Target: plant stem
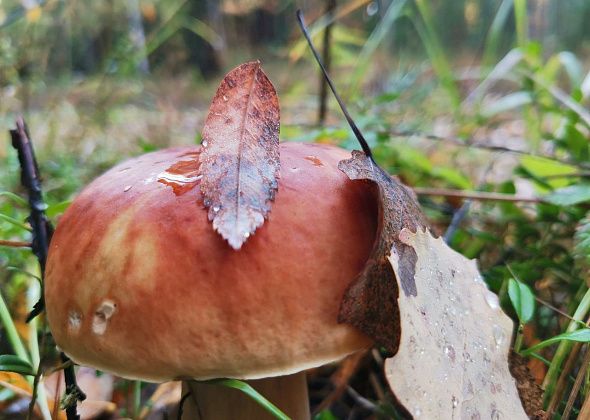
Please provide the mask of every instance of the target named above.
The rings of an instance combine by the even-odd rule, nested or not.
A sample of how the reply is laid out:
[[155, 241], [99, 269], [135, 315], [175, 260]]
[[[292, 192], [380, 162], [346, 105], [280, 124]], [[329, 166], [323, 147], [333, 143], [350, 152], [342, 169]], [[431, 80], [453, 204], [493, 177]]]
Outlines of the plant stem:
[[[543, 388], [545, 389], [544, 398], [544, 405], [546, 406], [549, 402], [555, 390], [556, 383], [560, 373], [561, 365], [568, 355], [574, 342], [567, 340], [562, 340], [559, 345], [550, 365], [543, 382]], [[590, 309], [590, 289], [587, 289], [576, 310], [572, 317], [573, 319], [569, 324], [565, 332], [571, 332], [577, 330], [580, 326], [580, 322], [585, 319]]]
[[523, 330], [524, 326], [523, 324], [519, 324], [516, 335], [514, 346], [514, 352], [519, 353], [521, 349], [523, 341]]
[[527, 4], [527, 0], [514, 0], [514, 10], [516, 26], [517, 38], [517, 45], [522, 48], [528, 43], [528, 21]]
[[30, 242], [20, 241], [0, 240], [0, 246], [3, 246], [17, 248], [30, 248], [32, 244]]
[[[322, 58], [327, 72], [329, 72], [331, 64], [331, 53], [330, 49], [331, 37], [331, 33], [333, 25], [333, 20], [331, 19], [336, 9], [336, 0], [326, 0], [326, 7], [325, 14], [330, 19], [330, 23], [326, 27], [324, 33], [322, 49]], [[320, 70], [320, 87], [318, 125], [322, 126], [324, 124], [327, 111], [328, 89], [328, 83]]]
[[135, 419], [139, 418], [139, 415], [141, 407], [141, 388], [142, 382], [138, 380], [137, 380], [133, 382], [133, 409], [132, 418]]
[[568, 420], [572, 409], [579, 391], [586, 376], [587, 369], [590, 362], [590, 348], [586, 345], [586, 352], [583, 359], [582, 363], [568, 399], [566, 406], [562, 414], [562, 420]]
[[[38, 317], [29, 321], [29, 348], [31, 356], [31, 363], [36, 369], [36, 373], [34, 379], [29, 413], [32, 414], [35, 404], [37, 404], [45, 420], [51, 420], [51, 413], [48, 406], [46, 393], [44, 387], [40, 385], [41, 374], [42, 376], [40, 349], [38, 338]], [[29, 282], [27, 297], [29, 307], [32, 307], [39, 299], [41, 286], [39, 282], [31, 279]]]
[[485, 201], [498, 201], [519, 202], [540, 203], [545, 201], [539, 197], [522, 196], [500, 193], [489, 192], [469, 191], [440, 188], [433, 188], [413, 187], [413, 190], [419, 195], [440, 196], [461, 198]]

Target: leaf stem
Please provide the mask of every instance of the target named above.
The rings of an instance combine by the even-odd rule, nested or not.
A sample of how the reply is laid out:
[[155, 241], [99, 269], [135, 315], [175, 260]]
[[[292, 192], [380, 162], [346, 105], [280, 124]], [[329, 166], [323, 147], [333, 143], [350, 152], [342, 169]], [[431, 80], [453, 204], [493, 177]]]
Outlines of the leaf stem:
[[514, 350], [516, 353], [520, 353], [522, 347], [523, 339], [523, 332], [524, 326], [521, 322], [518, 327], [515, 340], [514, 346]]

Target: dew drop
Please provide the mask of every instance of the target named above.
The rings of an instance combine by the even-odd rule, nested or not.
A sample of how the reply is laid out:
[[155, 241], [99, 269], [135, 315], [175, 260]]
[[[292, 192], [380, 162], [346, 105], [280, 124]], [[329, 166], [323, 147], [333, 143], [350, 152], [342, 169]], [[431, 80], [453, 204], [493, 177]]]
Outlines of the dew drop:
[[202, 144], [203, 147], [207, 147], [208, 145], [208, 144], [207, 140], [203, 140], [201, 144]]
[[458, 398], [454, 396], [452, 398], [452, 404], [453, 408], [456, 408], [458, 405]]
[[223, 101], [227, 102], [228, 101], [228, 97], [225, 95], [223, 95]]
[[374, 15], [379, 11], [379, 7], [378, 2], [374, 1], [367, 6], [366, 11], [367, 15], [370, 17]]
[[249, 232], [244, 232], [243, 235], [244, 238], [249, 238], [250, 234]]
[[503, 343], [505, 339], [505, 334], [501, 327], [499, 325], [495, 324], [493, 327], [493, 335], [496, 346], [496, 348], [499, 348]]
[[220, 208], [219, 206], [215, 206], [212, 208], [213, 212], [217, 213], [218, 211], [219, 213]]
[[485, 300], [489, 307], [493, 309], [499, 309], [500, 305], [499, 306], [499, 301], [497, 295], [492, 292], [487, 291], [485, 295]]
[[129, 191], [132, 187], [131, 185], [127, 185], [124, 189], [124, 193], [125, 192]]

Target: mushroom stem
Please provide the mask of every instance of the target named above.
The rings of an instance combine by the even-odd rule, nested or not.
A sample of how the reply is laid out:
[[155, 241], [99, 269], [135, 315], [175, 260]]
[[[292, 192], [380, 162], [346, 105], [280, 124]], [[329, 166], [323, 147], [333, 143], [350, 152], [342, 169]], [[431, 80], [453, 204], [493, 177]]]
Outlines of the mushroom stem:
[[[256, 419], [274, 419], [272, 415], [256, 402], [239, 390], [216, 385], [201, 383], [194, 381], [183, 381], [183, 394], [192, 393], [184, 402], [182, 420], [194, 419], [205, 420], [213, 419], [217, 420], [234, 419], [238, 418], [243, 420]], [[245, 381], [292, 419], [297, 420], [310, 420], [310, 413], [306, 377], [304, 371], [292, 375]]]

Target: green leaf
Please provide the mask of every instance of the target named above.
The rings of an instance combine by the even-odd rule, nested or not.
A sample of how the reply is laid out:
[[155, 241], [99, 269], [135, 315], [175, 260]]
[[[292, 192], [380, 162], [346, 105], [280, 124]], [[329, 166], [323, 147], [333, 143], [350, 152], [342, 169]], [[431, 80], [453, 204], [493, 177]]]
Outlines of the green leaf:
[[446, 181], [453, 186], [463, 189], [472, 189], [473, 186], [470, 180], [459, 171], [449, 167], [442, 167], [438, 166], [440, 167], [435, 167], [432, 171], [432, 175], [438, 178]]
[[521, 157], [520, 163], [523, 168], [531, 174], [536, 177], [542, 178], [547, 177], [552, 177], [552, 179], [547, 179], [546, 184], [554, 188], [558, 188], [567, 186], [569, 182], [565, 179], [554, 178], [561, 175], [569, 175], [578, 172], [578, 170], [575, 166], [569, 165], [549, 159], [535, 156], [526, 155]]
[[0, 220], [3, 220], [15, 226], [27, 231], [31, 232], [32, 230], [29, 226], [9, 216], [0, 213]]
[[535, 300], [534, 295], [528, 285], [525, 284], [513, 278], [509, 279], [508, 292], [510, 299], [521, 324], [525, 324], [532, 319], [535, 309]]
[[543, 197], [547, 201], [553, 204], [563, 206], [569, 206], [574, 205], [588, 201], [590, 201], [590, 185], [584, 184], [578, 184], [559, 189]]
[[315, 415], [313, 419], [314, 420], [337, 420], [337, 417], [329, 410], [323, 410]]
[[34, 376], [34, 369], [29, 362], [15, 355], [0, 355], [0, 371], [5, 371], [12, 372], [24, 375]]
[[590, 262], [590, 213], [587, 213], [585, 217], [579, 221], [576, 230], [574, 237], [574, 256], [585, 261], [588, 265]]
[[54, 217], [65, 212], [65, 211], [69, 206], [71, 204], [72, 200], [66, 200], [49, 206], [46, 211], [46, 215], [49, 217]]
[[565, 340], [579, 342], [590, 342], [590, 328], [584, 328], [561, 334], [541, 342], [521, 352], [521, 355], [527, 356], [543, 348], [560, 341]]
[[27, 201], [21, 197], [11, 192], [7, 191], [0, 191], [0, 197], [6, 197], [11, 199], [19, 205], [27, 207], [28, 205]]
[[247, 395], [264, 408], [277, 419], [284, 420], [290, 420], [290, 418], [247, 383], [234, 379], [224, 379], [216, 379], [207, 381], [203, 381], [203, 383], [223, 386], [236, 389], [241, 391]]

